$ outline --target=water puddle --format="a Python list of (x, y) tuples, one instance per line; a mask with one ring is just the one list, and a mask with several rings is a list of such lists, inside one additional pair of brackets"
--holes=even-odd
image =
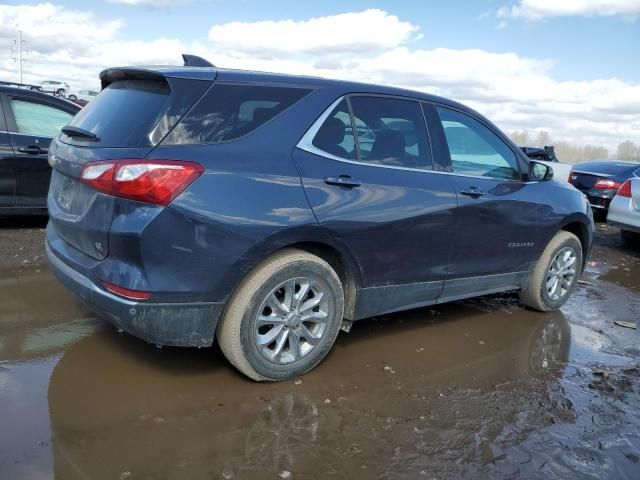
[[(638, 399), (623, 387), (633, 376), (631, 358), (614, 350), (616, 338), (605, 327), (594, 329), (600, 311), (611, 309), (606, 297), (590, 300), (590, 311), (582, 304), (588, 289), (583, 289), (563, 311), (543, 314), (523, 309), (512, 295), (494, 296), (356, 322), (350, 334), (341, 334), (330, 356), (317, 368), (297, 381), (256, 385), (232, 370), (218, 349), (155, 348), (92, 319), (91, 314), (46, 272), (27, 271), (0, 279), (0, 426), (0, 470), (6, 478), (268, 478), (431, 478), (477, 476), (542, 478), (550, 475), (579, 479), (609, 465), (616, 474), (625, 475), (634, 463), (621, 455), (636, 455)], [(595, 367), (607, 369), (607, 381), (618, 395), (592, 387)], [(617, 447), (599, 449), (583, 437), (585, 430)], [(617, 426), (616, 436), (607, 430), (612, 421)], [(583, 462), (581, 455), (592, 456), (590, 462)]]

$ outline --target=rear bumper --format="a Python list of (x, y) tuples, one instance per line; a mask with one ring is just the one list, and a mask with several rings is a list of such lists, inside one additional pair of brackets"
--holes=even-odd
[(208, 302), (188, 303), (152, 303), (131, 301), (112, 294), (102, 289), (85, 276), (73, 269), (60, 258), (47, 241), (46, 246), (46, 255), (52, 272), (66, 287), (83, 299), (97, 315), (127, 332), (150, 343), (159, 345), (204, 347), (212, 345), (218, 320), (224, 304)]
[(619, 196), (616, 196), (610, 204), (607, 220), (608, 223), (624, 230), (640, 232), (640, 210), (636, 209), (631, 198)]
[(587, 197), (592, 208), (602, 210), (608, 210), (612, 197), (598, 196), (587, 194)]

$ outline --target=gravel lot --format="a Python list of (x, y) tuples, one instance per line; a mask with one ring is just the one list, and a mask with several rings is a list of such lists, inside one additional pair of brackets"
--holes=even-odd
[(332, 353), (319, 367), (299, 380), (274, 384), (254, 384), (234, 372), (217, 349), (157, 349), (99, 322), (49, 275), (43, 260), (43, 220), (4, 221), (0, 225), (0, 473), (7, 479), (56, 478), (63, 479), (284, 478), (563, 478), (640, 478), (640, 333), (613, 322), (640, 322), (640, 249), (624, 247), (616, 230), (601, 224), (597, 228), (596, 245), (578, 291), (561, 311), (542, 314), (523, 309), (514, 295), (496, 295), (357, 322), (349, 334), (341, 334)]

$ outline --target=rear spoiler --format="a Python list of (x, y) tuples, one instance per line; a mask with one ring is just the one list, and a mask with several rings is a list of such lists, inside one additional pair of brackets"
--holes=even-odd
[(183, 54), (183, 66), (142, 66), (120, 67), (110, 68), (102, 71), (99, 76), (101, 83), (103, 89), (113, 82), (120, 80), (163, 80), (170, 77), (177, 78), (188, 78), (196, 80), (214, 80), (217, 74), (215, 66), (203, 58), (195, 55)]
[(559, 162), (555, 154), (554, 146), (544, 146), (544, 148), (532, 147), (520, 147), (527, 157), (533, 160), (540, 160), (552, 162)]

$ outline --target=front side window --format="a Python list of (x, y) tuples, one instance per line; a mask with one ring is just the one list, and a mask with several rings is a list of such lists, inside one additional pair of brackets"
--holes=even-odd
[(218, 143), (235, 139), (252, 132), (307, 95), (311, 90), (307, 89), (287, 87), (232, 84), (216, 84), (180, 122), (168, 135), (162, 143), (166, 145)]
[(354, 96), (350, 98), (357, 131), (357, 137), (360, 155), (359, 160), (368, 163), (422, 169), (432, 169), (432, 164), (428, 138), (424, 118), (419, 103), (409, 100), (381, 97)]
[(436, 107), (444, 131), (451, 159), (452, 168), (455, 173), (477, 176), (506, 179), (516, 179), (520, 177), (518, 172), (516, 155), (498, 136), (480, 122), (465, 114), (445, 108)]
[(47, 137), (53, 138), (60, 132), (61, 128), (69, 123), (73, 116), (71, 113), (65, 111), (55, 107), (30, 101), (13, 98), (10, 100), (11, 106), (17, 126), (18, 133), (29, 135)]

